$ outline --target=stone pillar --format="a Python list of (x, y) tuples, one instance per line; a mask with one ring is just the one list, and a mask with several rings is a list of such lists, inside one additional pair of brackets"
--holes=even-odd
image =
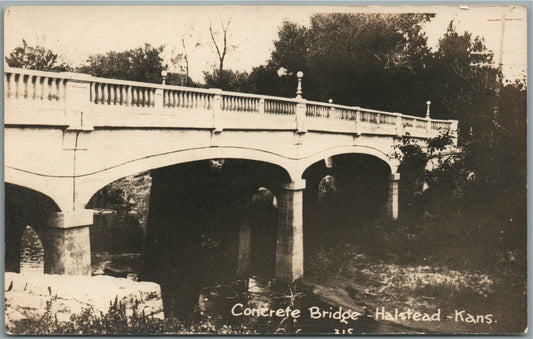
[(389, 181), (388, 198), (386, 208), (386, 212), (388, 217), (393, 220), (398, 220), (398, 211), (399, 193), (398, 186), (400, 178), (400, 173), (395, 173), (390, 175)]
[(45, 252), (44, 265), (45, 274), (80, 275), (91, 276), (91, 258), (89, 228), (93, 223), (93, 210), (82, 210), (80, 211), (74, 211), (53, 213), (48, 216), (43, 226), (41, 226), (39, 231)]
[(282, 186), (278, 195), (278, 226), (276, 252), (276, 262), (275, 275), (276, 283), (285, 282), (291, 282), (303, 277), (304, 270), (303, 257), (303, 191), (305, 188), (305, 180), (300, 180)]

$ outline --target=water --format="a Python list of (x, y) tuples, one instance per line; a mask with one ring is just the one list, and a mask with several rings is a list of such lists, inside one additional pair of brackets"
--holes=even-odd
[(24, 274), (31, 273), (37, 273), (44, 274), (44, 249), (42, 243), (39, 238), (37, 234), (30, 226), (26, 226), (21, 239), (21, 248), (20, 269), (20, 273)]

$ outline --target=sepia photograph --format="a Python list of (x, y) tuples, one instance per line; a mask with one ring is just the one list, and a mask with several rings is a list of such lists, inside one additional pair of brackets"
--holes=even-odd
[(516, 5), (329, 5), (312, 6), (295, 2), (290, 5), (107, 5), (95, 2), (85, 6), (48, 5), (4, 7), (3, 115), (4, 119), (4, 332), (11, 335), (226, 335), (524, 334), (528, 332), (527, 287), (527, 125), (528, 7)]

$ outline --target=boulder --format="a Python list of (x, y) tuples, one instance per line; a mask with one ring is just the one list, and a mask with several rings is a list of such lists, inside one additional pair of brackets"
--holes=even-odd
[(131, 316), (137, 303), (137, 313), (143, 312), (146, 316), (163, 319), (163, 306), (160, 285), (150, 282), (139, 282), (123, 278), (119, 278), (102, 275), (90, 277), (82, 276), (49, 275), (41, 274), (22, 274), (6, 272), (5, 277), (5, 325), (6, 331), (13, 327), (14, 322), (29, 319), (38, 319), (49, 309), (59, 322), (69, 321), (72, 314), (79, 314), (84, 309), (92, 307), (96, 314), (106, 314), (111, 303), (116, 299), (125, 305), (127, 315)]

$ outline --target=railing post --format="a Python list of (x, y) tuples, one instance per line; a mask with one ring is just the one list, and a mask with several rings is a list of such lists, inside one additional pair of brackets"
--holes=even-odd
[(428, 138), (432, 136), (432, 130), (431, 126), (432, 124), (431, 119), (432, 118), (426, 117), (426, 138)]
[(263, 115), (265, 112), (265, 100), (264, 98), (260, 98), (259, 103), (259, 105), (258, 110), (259, 114)]
[(450, 120), (450, 134), (452, 135), (454, 146), (457, 147), (458, 141), (458, 120)]
[(396, 113), (394, 113), (396, 116), (396, 125), (395, 123), (396, 129), (396, 134), (399, 138), (400, 137), (404, 134), (403, 133), (402, 116), (401, 113), (394, 112)]
[(164, 108), (164, 89), (160, 88), (157, 88), (155, 91), (154, 103), (154, 107), (157, 108)]
[(68, 130), (93, 130), (93, 122), (89, 114), (90, 102), (90, 82), (91, 76), (86, 74), (73, 74), (72, 77), (69, 77), (66, 83), (65, 98), (65, 111), (66, 115), (65, 117)]
[(357, 136), (361, 135), (360, 124), (361, 120), (361, 116), (360, 107), (353, 107), (356, 109), (355, 126), (355, 132)]
[(222, 96), (222, 90), (220, 89), (213, 88), (209, 90), (214, 93), (213, 103), (212, 108), (212, 114), (214, 133), (219, 133), (223, 131), (222, 127), (220, 119), (222, 119), (220, 117), (222, 110), (222, 103), (223, 105)]
[(298, 134), (303, 134), (307, 132), (305, 124), (306, 112), (306, 100), (304, 99), (300, 99), (302, 100), (298, 100), (296, 108), (296, 129)]

